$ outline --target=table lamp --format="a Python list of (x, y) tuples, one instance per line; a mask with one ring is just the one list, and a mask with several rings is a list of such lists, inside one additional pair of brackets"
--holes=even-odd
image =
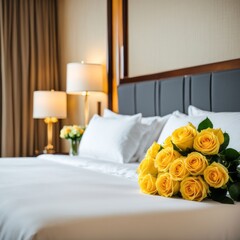
[(102, 70), (102, 65), (98, 64), (87, 64), (82, 62), (80, 63), (68, 63), (67, 66), (67, 93), (70, 94), (80, 94), (85, 96), (84, 112), (85, 116), (85, 127), (88, 123), (89, 113), (89, 107), (88, 98), (89, 92), (101, 92), (103, 91)]
[(62, 91), (56, 91), (53, 90), (49, 91), (34, 91), (33, 106), (33, 118), (36, 119), (44, 119), (44, 121), (47, 125), (47, 135), (48, 143), (44, 150), (44, 153), (55, 153), (54, 148), (52, 142), (52, 129), (53, 123), (57, 123), (58, 119), (62, 119), (66, 118), (67, 112), (67, 106), (66, 93)]

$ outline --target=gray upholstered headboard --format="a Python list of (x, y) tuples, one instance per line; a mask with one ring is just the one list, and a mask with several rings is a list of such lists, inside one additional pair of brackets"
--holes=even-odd
[(119, 113), (124, 114), (133, 115), (131, 114), (141, 113), (145, 116), (162, 116), (170, 113), (176, 110), (186, 113), (189, 105), (193, 105), (204, 110), (217, 112), (224, 111), (236, 111), (240, 112), (240, 68), (231, 70), (223, 71), (210, 72), (198, 74), (180, 76), (172, 78), (167, 78), (159, 80), (158, 79), (131, 83), (119, 84), (118, 91)]

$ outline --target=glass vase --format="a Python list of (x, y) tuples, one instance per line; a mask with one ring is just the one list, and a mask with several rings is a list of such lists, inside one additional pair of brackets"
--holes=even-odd
[(69, 155), (72, 156), (77, 156), (79, 151), (79, 149), (80, 139), (70, 139), (70, 148)]

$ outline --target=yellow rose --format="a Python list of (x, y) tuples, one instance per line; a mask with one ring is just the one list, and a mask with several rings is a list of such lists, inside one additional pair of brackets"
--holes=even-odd
[(172, 142), (179, 148), (184, 151), (188, 148), (190, 148), (191, 149), (193, 145), (194, 139), (197, 134), (196, 128), (190, 123), (189, 124), (183, 127), (181, 127), (175, 130), (172, 134)]
[(194, 177), (190, 176), (188, 177), (186, 177), (180, 184), (180, 191), (182, 195), (183, 198), (187, 200), (197, 201), (201, 201), (205, 198), (207, 197), (208, 189), (209, 189), (208, 186), (201, 176)]
[(83, 128), (77, 125), (73, 125), (73, 127), (72, 127), (74, 132), (76, 133), (74, 134), (79, 134), (79, 135), (83, 134), (84, 131)]
[(172, 142), (171, 136), (170, 136), (166, 138), (163, 144), (163, 148), (172, 147), (173, 147)]
[(69, 133), (71, 132), (71, 126), (65, 126), (61, 129), (60, 133), (60, 137), (63, 138), (67, 138)]
[(214, 133), (218, 138), (220, 145), (223, 144), (224, 140), (224, 136), (222, 130), (220, 129), (210, 129), (208, 130), (212, 130)]
[(218, 153), (219, 152), (220, 144), (218, 136), (215, 135), (214, 131), (211, 131), (213, 130), (209, 128), (204, 130), (203, 130), (199, 133), (197, 135), (194, 140), (194, 144), (193, 145), (194, 149), (206, 155), (214, 155)]
[(229, 180), (228, 169), (221, 164), (219, 163), (213, 162), (212, 164), (205, 169), (204, 174), (204, 178), (207, 183), (212, 187), (217, 188), (219, 188), (225, 185), (228, 181)]
[(147, 174), (143, 176), (141, 175), (139, 175), (138, 181), (140, 188), (143, 193), (150, 194), (155, 194), (157, 193), (156, 184), (155, 185), (156, 181), (156, 177), (155, 177), (150, 174)]
[(143, 175), (150, 174), (154, 176), (157, 176), (158, 172), (158, 171), (154, 164), (154, 158), (148, 157), (146, 157), (140, 164), (137, 170), (138, 173), (143, 176)]
[(169, 147), (162, 149), (157, 155), (155, 161), (155, 166), (158, 170), (160, 172), (164, 172), (168, 171), (168, 170), (170, 166), (173, 161), (174, 160), (181, 156), (180, 154), (171, 147)]
[(185, 157), (182, 157), (175, 159), (172, 163), (169, 169), (169, 172), (172, 177), (172, 179), (176, 181), (180, 181), (182, 180), (189, 175), (189, 173), (185, 166)]
[(157, 143), (155, 141), (147, 151), (146, 156), (147, 157), (155, 158), (158, 153), (160, 149), (160, 145)]
[(178, 181), (174, 181), (169, 173), (162, 173), (164, 174), (159, 174), (157, 178), (156, 185), (157, 190), (159, 195), (162, 196), (166, 197), (170, 197), (178, 193), (179, 189), (179, 183)]
[(71, 131), (71, 133), (69, 134), (71, 138), (76, 138), (74, 137), (80, 138), (84, 132), (83, 128), (77, 125), (73, 125)]
[(208, 161), (206, 157), (200, 153), (196, 152), (189, 153), (185, 160), (185, 165), (187, 169), (190, 173), (190, 174), (194, 176), (197, 175), (202, 175), (204, 171), (208, 165)]

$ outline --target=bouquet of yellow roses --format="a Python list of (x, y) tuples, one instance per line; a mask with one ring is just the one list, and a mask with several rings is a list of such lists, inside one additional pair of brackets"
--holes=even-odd
[[(214, 129), (211, 121), (207, 118), (200, 123), (197, 129), (190, 123), (183, 127), (177, 129), (164, 141), (163, 145), (154, 142), (147, 152), (145, 157), (138, 168), (138, 182), (142, 192), (148, 194), (158, 194), (165, 197), (170, 197), (177, 195), (187, 200), (200, 201), (208, 197), (216, 201), (223, 203), (228, 203), (232, 204), (236, 201), (240, 201), (240, 170), (238, 166), (240, 162), (240, 153), (232, 148), (227, 148), (230, 139), (228, 133), (223, 133), (221, 129)], [(230, 196), (228, 197), (228, 191)]]
[(70, 139), (70, 155), (76, 156), (77, 154), (78, 156), (78, 150), (80, 142), (85, 130), (85, 127), (80, 126), (76, 125), (72, 125), (74, 126), (65, 126), (61, 129), (60, 134), (60, 138), (66, 139)]
[(65, 126), (61, 129), (60, 133), (60, 137), (65, 139), (80, 140), (82, 137), (85, 130), (85, 128), (81, 126), (75, 125), (71, 126)]

